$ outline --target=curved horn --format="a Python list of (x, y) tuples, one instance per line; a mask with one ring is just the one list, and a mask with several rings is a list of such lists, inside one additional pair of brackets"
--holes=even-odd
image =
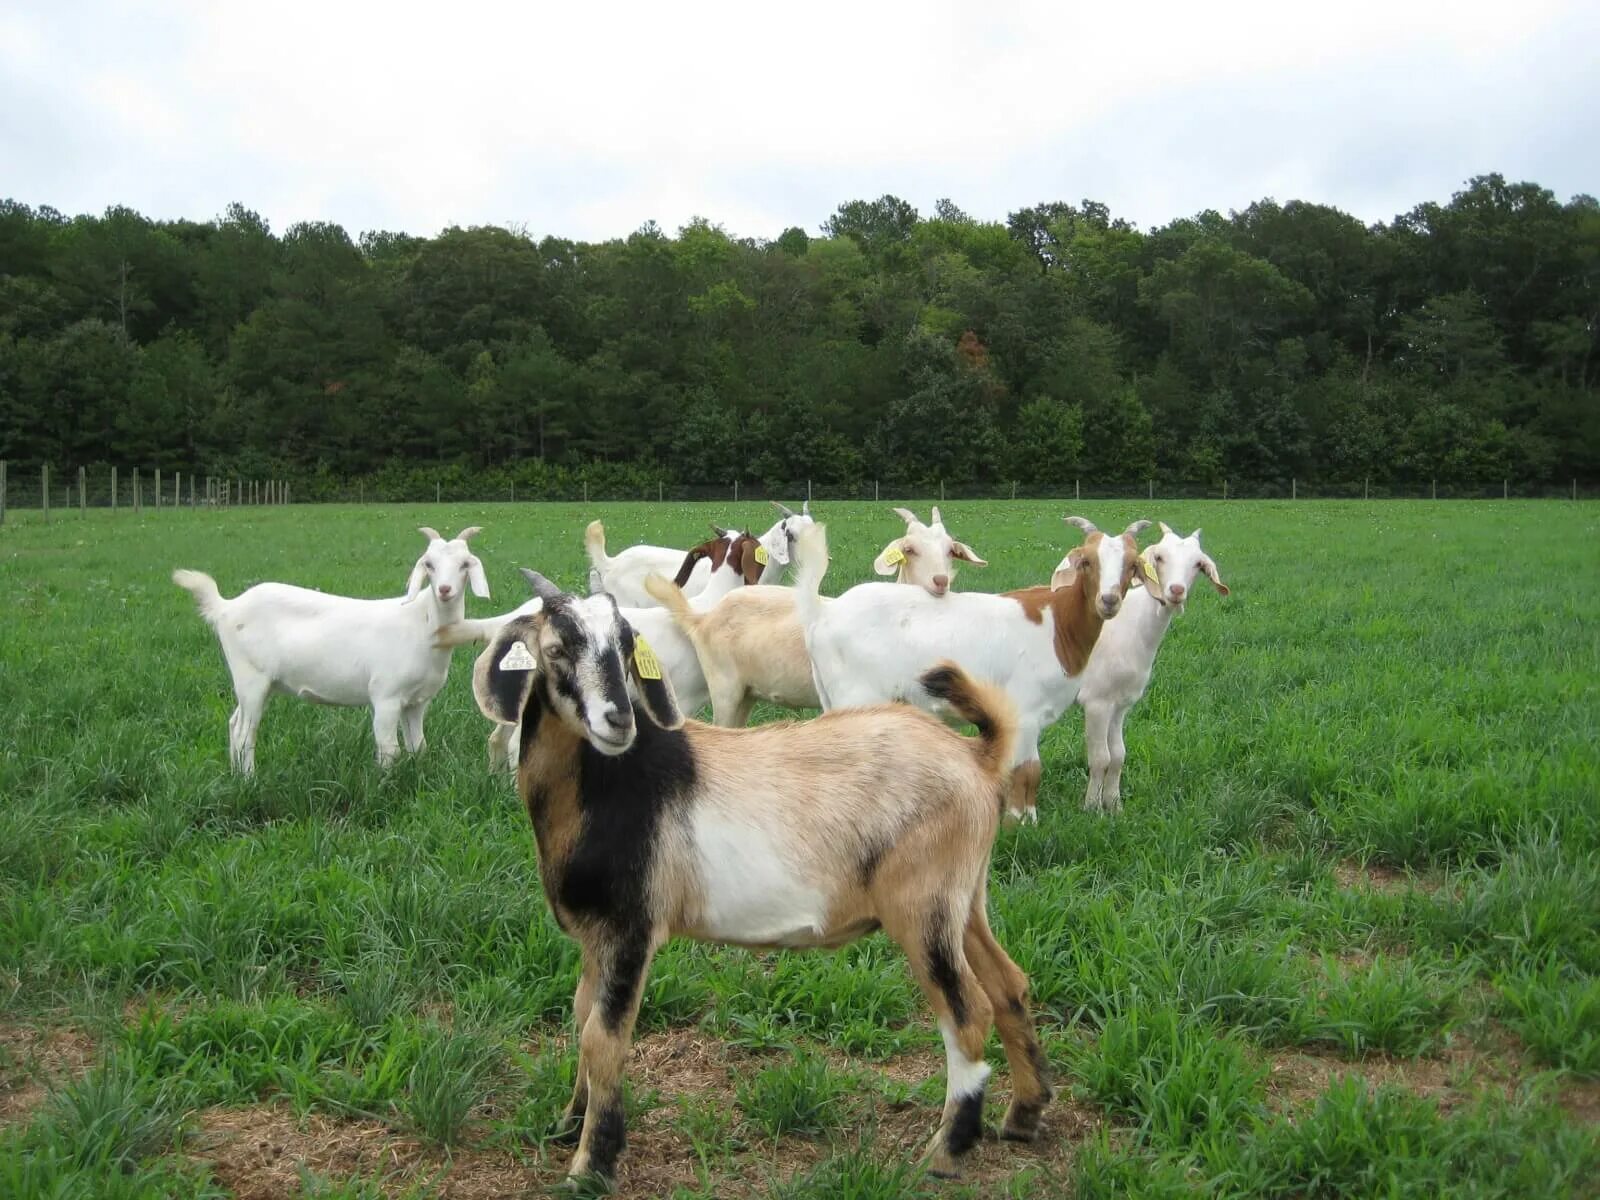
[(524, 567), (519, 569), (533, 593), (548, 604), (564, 594), (560, 588), (538, 572)]
[(427, 526), (422, 526), (417, 529), (424, 537), (430, 540), (443, 540), (437, 530)]
[(482, 531), (480, 526), (475, 525), (464, 528), (456, 535), (456, 539), (465, 542)]
[(1093, 522), (1082, 516), (1070, 515), (1063, 518), (1066, 523), (1076, 526), (1087, 535), (1099, 532)]
[(1123, 536), (1132, 536), (1137, 534), (1150, 526), (1151, 522), (1146, 519), (1142, 519), (1132, 522), (1123, 532)]
[(792, 510), (785, 505), (777, 501), (770, 501), (783, 517), (788, 518), (796, 515)]
[(920, 523), (918, 518), (910, 510), (900, 507), (895, 507), (892, 511), (902, 519), (907, 524)]
[(931, 524), (935, 526), (943, 525), (939, 507), (934, 505), (931, 512)]
[(1164, 536), (1169, 536), (1174, 534), (1174, 531), (1164, 522), (1157, 522), (1158, 527)]
[(718, 538), (722, 538), (727, 536), (728, 530), (721, 527), (714, 523), (710, 523), (710, 526)]

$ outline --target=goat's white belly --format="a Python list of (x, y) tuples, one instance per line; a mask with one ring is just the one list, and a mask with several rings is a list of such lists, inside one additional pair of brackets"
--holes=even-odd
[(692, 823), (692, 835), (702, 887), (703, 903), (697, 932), (706, 937), (743, 943), (803, 945), (813, 943), (824, 934), (827, 905), (822, 893), (802, 879), (777, 843), (764, 831), (713, 812), (697, 814)]

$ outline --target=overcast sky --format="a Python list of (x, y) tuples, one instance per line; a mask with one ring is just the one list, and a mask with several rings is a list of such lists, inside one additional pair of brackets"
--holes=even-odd
[(430, 235), (451, 224), (509, 224), (584, 240), (624, 235), (651, 218), (670, 231), (700, 214), (738, 236), (773, 237), (792, 224), (814, 231), (842, 201), (894, 192), (926, 213), (944, 195), (986, 220), (1038, 201), (1097, 199), (1142, 227), (1267, 196), (1332, 203), (1369, 221), (1387, 220), (1425, 199), (1445, 200), (1472, 175), (1496, 171), (1570, 195), (1600, 192), (1600, 3), (1348, 0), (1335, 4), (1271, 3), (803, 3), (466, 3), (89, 3), (6, 0), (0, 7), (0, 195), (77, 214), (125, 203), (153, 217), (211, 219), (237, 199), (282, 229), (304, 219)]

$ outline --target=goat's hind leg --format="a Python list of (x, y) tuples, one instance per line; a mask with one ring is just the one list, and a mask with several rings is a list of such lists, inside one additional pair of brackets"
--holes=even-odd
[(947, 1055), (947, 1094), (941, 1122), (924, 1154), (931, 1172), (948, 1178), (959, 1174), (959, 1160), (982, 1136), (985, 1082), (990, 1070), (983, 1055), (993, 1017), (993, 1008), (963, 949), (966, 901), (955, 903), (951, 897), (939, 896), (924, 907), (907, 910), (918, 914), (905, 926), (885, 920), (885, 928), (906, 950), (913, 974), (934, 1011)]
[(583, 951), (586, 973), (592, 959), (595, 963), (596, 988), (590, 1011), (580, 1032), (580, 1086), (587, 1091), (580, 1143), (567, 1171), (569, 1180), (592, 1174), (613, 1179), (617, 1160), (626, 1143), (621, 1084), (623, 1068), (642, 994), (642, 987), (651, 957), (663, 939), (647, 928), (605, 930), (603, 935), (585, 936)]
[(1002, 1136), (1010, 1140), (1031, 1141), (1037, 1136), (1042, 1112), (1053, 1096), (1048, 1067), (1028, 1007), (1028, 980), (995, 939), (986, 919), (984, 888), (980, 885), (965, 932), (964, 945), (968, 960), (993, 1007), (995, 1023), (1005, 1049), (1012, 1078), (1012, 1097), (1002, 1128)]
[(230, 760), (235, 771), (248, 776), (254, 774), (254, 756), (256, 733), (271, 691), (271, 680), (251, 669), (236, 670), (233, 674), (237, 705), (229, 719)]

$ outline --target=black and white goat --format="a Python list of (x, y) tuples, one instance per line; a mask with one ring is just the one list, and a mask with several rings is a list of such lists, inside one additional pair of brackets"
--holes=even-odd
[(611, 1175), (625, 1141), (621, 1076), (648, 966), (658, 948), (674, 935), (748, 946), (837, 947), (880, 927), (902, 946), (943, 1033), (948, 1065), (946, 1107), (927, 1154), (933, 1170), (950, 1173), (980, 1135), (990, 1022), (997, 1024), (1014, 1080), (1004, 1136), (1031, 1141), (1052, 1091), (1027, 1004), (1027, 979), (995, 941), (986, 919), (986, 877), (1016, 737), (1016, 713), (1004, 694), (943, 663), (924, 673), (919, 684), (979, 728), (970, 740), (924, 712), (902, 705), (827, 713), (813, 722), (730, 729), (683, 722), (668, 681), (637, 651), (634, 632), (609, 595), (573, 597), (535, 576), (542, 611), (507, 622), (475, 663), (473, 687), (480, 708), (492, 722), (521, 722), (518, 786), (532, 821), (544, 891), (557, 922), (582, 945), (582, 967), (573, 1005), (580, 1037), (577, 1081), (561, 1134), (579, 1143), (568, 1176)]

